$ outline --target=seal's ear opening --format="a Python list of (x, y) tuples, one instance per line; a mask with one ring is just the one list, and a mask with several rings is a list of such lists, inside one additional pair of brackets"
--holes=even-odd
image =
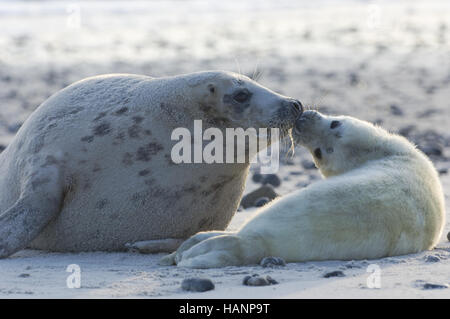
[(215, 93), (215, 86), (212, 84), (208, 84), (208, 86), (207, 86), (210, 93), (213, 94)]

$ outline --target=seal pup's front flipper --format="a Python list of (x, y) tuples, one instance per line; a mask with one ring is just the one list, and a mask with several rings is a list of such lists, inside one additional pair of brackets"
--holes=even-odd
[(175, 250), (183, 243), (184, 239), (172, 238), (168, 238), (166, 239), (151, 240), (145, 241), (140, 241), (132, 243), (128, 243), (124, 246), (130, 251), (137, 252), (144, 254), (147, 254), (165, 252), (171, 252)]
[(60, 169), (58, 162), (54, 156), (48, 156), (46, 162), (38, 167), (32, 169), (24, 176), (20, 196), (16, 202), (8, 209), (0, 214), (0, 258), (5, 258), (20, 250), (25, 248), (60, 211), (63, 195), (63, 184)]

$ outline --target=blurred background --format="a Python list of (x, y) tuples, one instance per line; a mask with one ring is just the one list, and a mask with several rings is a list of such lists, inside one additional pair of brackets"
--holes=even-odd
[[(303, 104), (326, 113), (351, 115), (376, 123), (410, 138), (432, 158), (443, 176), (449, 170), (450, 120), (450, 1), (438, 0), (415, 1), (311, 0), (289, 1), (246, 0), (206, 1), (189, 0), (147, 1), (34, 1), (0, 0), (0, 150), (6, 146), (24, 121), (35, 108), (53, 93), (73, 82), (89, 76), (105, 73), (138, 73), (157, 77), (210, 69), (225, 69), (256, 77), (260, 83), (276, 91), (300, 99)], [(304, 169), (314, 170), (310, 161), (300, 158)], [(318, 174), (306, 174), (304, 185)]]

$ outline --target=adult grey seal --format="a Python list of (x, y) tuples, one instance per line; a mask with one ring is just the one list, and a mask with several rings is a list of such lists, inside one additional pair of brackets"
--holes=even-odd
[(149, 252), (174, 250), (184, 239), (199, 231), (226, 228), (239, 204), (250, 163), (214, 164), (174, 164), (171, 157), (171, 148), (177, 142), (170, 139), (174, 128), (183, 127), (192, 131), (194, 119), (203, 120), (203, 126), (220, 128), (279, 127), (284, 135), (293, 125), (302, 108), (300, 102), (276, 93), (241, 75), (220, 71), (207, 71), (171, 77), (155, 78), (138, 75), (115, 74), (92, 77), (75, 83), (56, 93), (38, 107), (21, 127), (13, 141), (0, 155), (0, 172), (3, 177), (0, 182), (0, 257), (6, 257), (26, 247), (53, 251), (72, 252), (100, 250), (111, 251), (125, 250), (125, 243), (146, 242), (134, 246)]

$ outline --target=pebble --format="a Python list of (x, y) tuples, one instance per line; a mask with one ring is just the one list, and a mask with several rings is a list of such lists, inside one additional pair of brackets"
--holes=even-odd
[(269, 184), (275, 187), (277, 187), (281, 185), (281, 181), (279, 177), (275, 174), (267, 174), (262, 181), (263, 185)]
[(436, 256), (430, 255), (428, 256), (427, 256), (425, 261), (428, 262), (439, 262), (440, 260), (440, 258)]
[(447, 235), (447, 238), (449, 242), (450, 240), (450, 231)]
[(264, 286), (278, 284), (278, 282), (268, 275), (264, 277), (257, 274), (255, 274), (251, 276), (245, 276), (243, 280), (243, 284), (249, 286)]
[(400, 107), (395, 104), (391, 104), (390, 106), (390, 110), (391, 114), (395, 115), (396, 116), (402, 116), (403, 114), (403, 112)]
[(254, 206), (257, 207), (261, 207), (267, 204), (270, 200), (270, 199), (266, 197), (262, 197), (258, 199), (255, 202)]
[(431, 143), (429, 144), (423, 145), (419, 145), (419, 149), (421, 149), (425, 154), (429, 156), (431, 155), (438, 156), (442, 156), (443, 152), (442, 146), (436, 143)]
[(187, 278), (182, 281), (181, 288), (186, 291), (199, 292), (203, 292), (207, 291), (212, 290), (215, 288), (214, 284), (210, 279), (206, 278)]
[(256, 201), (264, 197), (269, 198), (267, 199), (272, 200), (279, 196), (273, 189), (270, 185), (263, 185), (257, 189), (252, 192), (249, 193), (242, 198), (240, 205), (245, 209), (251, 207), (255, 207)]
[(27, 273), (23, 273), (21, 274), (17, 277), (23, 278), (27, 278), (31, 276), (31, 275)]
[(399, 134), (405, 137), (406, 137), (410, 136), (412, 132), (416, 129), (416, 126), (414, 125), (409, 125), (402, 128), (398, 131)]
[(423, 286), (423, 289), (429, 290), (430, 289), (444, 289), (448, 288), (448, 285), (444, 284), (425, 283)]
[(254, 173), (252, 177), (252, 181), (256, 183), (261, 183), (263, 179), (263, 175), (259, 173)]
[(345, 275), (342, 271), (339, 270), (335, 271), (329, 272), (323, 275), (324, 278), (339, 277), (344, 277)]
[(266, 257), (261, 260), (260, 265), (263, 267), (270, 267), (285, 266), (286, 264), (284, 259), (283, 258), (270, 256), (271, 257)]

